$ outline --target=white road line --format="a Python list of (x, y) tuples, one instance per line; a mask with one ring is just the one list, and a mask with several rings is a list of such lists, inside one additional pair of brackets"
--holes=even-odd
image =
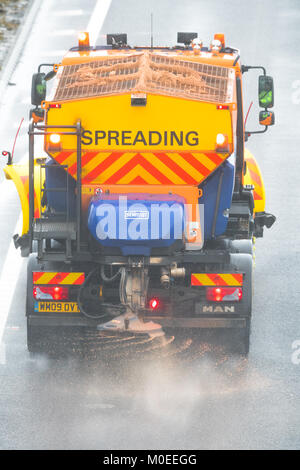
[(49, 36), (75, 36), (76, 34), (76, 30), (72, 29), (67, 29), (63, 30), (56, 30), (49, 33)]
[(94, 45), (105, 20), (107, 14), (111, 4), (111, 0), (98, 0), (95, 6), (86, 30), (89, 32), (91, 45)]
[[(20, 250), (16, 250), (13, 241), (11, 241), (5, 261), (2, 267), (2, 270), (0, 278), (0, 295), (1, 303), (0, 326), (0, 347), (1, 349), (2, 338), (8, 315), (10, 311), (16, 288), (20, 272), (23, 266), (24, 258), (20, 258)], [(22, 214), (20, 214), (18, 221), (16, 225), (14, 233), (18, 233), (20, 225), (22, 221)]]
[(88, 14), (85, 11), (81, 9), (74, 10), (76, 9), (73, 10), (59, 10), (54, 12), (54, 15), (57, 16), (64, 16), (62, 17), (71, 16), (79, 16)]
[[(0, 363), (5, 360), (5, 348), (2, 342), (3, 335), (8, 316), (11, 308), (19, 275), (24, 263), (24, 258), (21, 258), (20, 253), (20, 249), (16, 250), (13, 241), (11, 241), (2, 269), (0, 279), (0, 297), (1, 301), (0, 320), (0, 351), (2, 351), (0, 359)], [(96, 41), (103, 24), (112, 0), (98, 0), (91, 15), (90, 20), (86, 29), (90, 34), (90, 38)], [(83, 11), (81, 10), (68, 10), (55, 13), (61, 16), (73, 16), (86, 13), (78, 13)], [(20, 214), (14, 233), (20, 233), (20, 228), (22, 221), (22, 214)], [(5, 190), (5, 181), (0, 186), (0, 195), (2, 190)]]

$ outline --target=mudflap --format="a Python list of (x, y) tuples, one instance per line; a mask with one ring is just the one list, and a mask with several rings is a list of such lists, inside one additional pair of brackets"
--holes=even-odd
[(251, 323), (253, 292), (253, 259), (250, 254), (242, 253), (237, 254), (231, 254), (231, 264), (236, 267), (237, 270), (244, 273), (243, 288), (243, 297), (238, 308), (238, 313), (244, 320), (244, 326), (233, 331), (235, 337), (237, 350), (240, 354), (248, 355), (250, 347)]
[(67, 313), (69, 314), (59, 313), (52, 314), (50, 313), (43, 313), (37, 312), (35, 306), (36, 302), (33, 296), (33, 272), (42, 270), (57, 271), (71, 271), (71, 266), (60, 262), (50, 262), (42, 265), (38, 263), (36, 253), (32, 253), (28, 258), (27, 271), (26, 309), (27, 333), (27, 348), (30, 353), (37, 353), (56, 354), (57, 345), (61, 345), (75, 334), (82, 334), (88, 323), (77, 314)]

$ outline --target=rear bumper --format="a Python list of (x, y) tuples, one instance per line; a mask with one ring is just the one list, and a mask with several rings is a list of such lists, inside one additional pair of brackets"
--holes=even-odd
[[(247, 320), (246, 317), (232, 318), (216, 317), (212, 318), (206, 317), (187, 317), (161, 316), (148, 316), (140, 319), (146, 323), (151, 321), (160, 325), (164, 328), (201, 328), (205, 329), (224, 328), (245, 328)], [(28, 320), (30, 325), (54, 327), (96, 327), (100, 324), (99, 320), (88, 319), (81, 315), (48, 315), (29, 315)]]
[(246, 328), (246, 318), (212, 318), (204, 317), (198, 318), (192, 317), (188, 318), (180, 317), (158, 317), (154, 316), (148, 317), (147, 315), (147, 321), (152, 321), (159, 324), (163, 327), (168, 328), (228, 328)]

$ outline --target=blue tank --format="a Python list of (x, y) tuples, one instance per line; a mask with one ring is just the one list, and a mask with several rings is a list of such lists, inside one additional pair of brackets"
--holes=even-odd
[(174, 195), (128, 194), (115, 194), (113, 195), (102, 195), (91, 200), (88, 211), (88, 228), (93, 237), (104, 247), (119, 247), (124, 256), (131, 254), (149, 256), (153, 248), (168, 248), (178, 240), (182, 240), (184, 231), (184, 198)]

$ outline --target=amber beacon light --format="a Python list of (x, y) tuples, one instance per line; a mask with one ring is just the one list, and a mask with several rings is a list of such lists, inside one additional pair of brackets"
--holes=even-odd
[(79, 49), (85, 49), (90, 47), (89, 34), (88, 32), (80, 32), (78, 35), (78, 45)]

